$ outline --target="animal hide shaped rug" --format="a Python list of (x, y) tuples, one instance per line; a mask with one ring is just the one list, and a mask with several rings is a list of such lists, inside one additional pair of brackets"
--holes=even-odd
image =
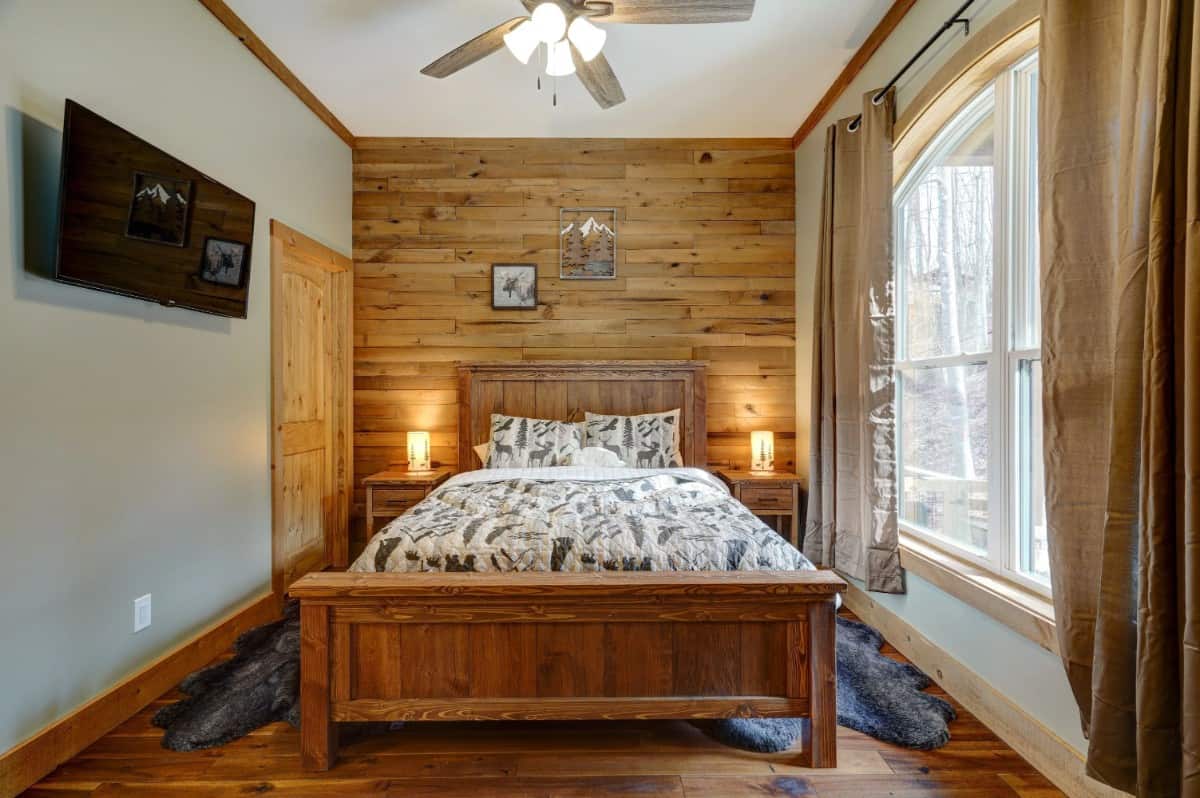
[(152, 722), (165, 730), (162, 747), (178, 751), (189, 751), (221, 746), (272, 722), (283, 720), (299, 728), (300, 627), (298, 602), (290, 602), (285, 606), (283, 618), (248, 631), (237, 639), (231, 659), (193, 673), (179, 685), (179, 690), (189, 697), (156, 712)]
[[(221, 746), (271, 722), (282, 720), (299, 727), (299, 622), (298, 603), (288, 603), (282, 619), (244, 633), (236, 642), (233, 658), (191, 674), (178, 688), (188, 697), (159, 711), (153, 718), (154, 724), (165, 729), (163, 747), (180, 752)], [(895, 661), (879, 653), (884, 639), (869, 626), (839, 617), (837, 639), (838, 723), (890, 743), (916, 749), (932, 749), (944, 745), (950, 738), (948, 723), (956, 717), (948, 702), (922, 691), (932, 681), (913, 665)], [(734, 719), (696, 723), (709, 735), (727, 745), (758, 752), (774, 752), (789, 749), (800, 736), (801, 720), (785, 719)]]

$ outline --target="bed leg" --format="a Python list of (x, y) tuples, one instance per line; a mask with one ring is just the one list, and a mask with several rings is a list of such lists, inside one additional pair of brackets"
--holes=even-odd
[(807, 661), (810, 691), (810, 717), (804, 720), (802, 742), (809, 768), (833, 768), (837, 765), (836, 636), (835, 602), (830, 600), (811, 604), (808, 610), (808, 622), (810, 643)]
[(301, 672), (300, 697), (301, 719), (301, 758), (303, 769), (313, 771), (325, 771), (333, 766), (337, 753), (337, 728), (331, 717), (329, 622), (329, 606), (301, 604)]

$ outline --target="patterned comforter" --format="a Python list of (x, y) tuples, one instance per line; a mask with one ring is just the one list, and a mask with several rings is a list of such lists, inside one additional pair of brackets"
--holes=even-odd
[(421, 571), (782, 570), (812, 569), (803, 555), (731, 497), (724, 485), (705, 471), (689, 468), (654, 469), (560, 467), (535, 469), (489, 469), (459, 474), (374, 536), (350, 571)]

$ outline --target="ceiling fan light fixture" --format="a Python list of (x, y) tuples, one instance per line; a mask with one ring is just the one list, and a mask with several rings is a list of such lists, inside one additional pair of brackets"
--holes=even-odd
[(575, 73), (576, 69), (570, 51), (571, 44), (565, 39), (548, 45), (549, 53), (546, 68), (547, 75), (555, 77), (564, 77)]
[(567, 28), (567, 21), (563, 10), (554, 2), (544, 2), (537, 6), (532, 13), (531, 22), (541, 42), (552, 44), (561, 40), (566, 32)]
[(607, 31), (593, 24), (583, 16), (575, 17), (569, 27), (567, 35), (570, 42), (574, 45), (585, 62), (590, 62), (600, 53), (606, 41)]
[(514, 57), (523, 64), (527, 64), (530, 58), (539, 45), (540, 40), (533, 24), (528, 19), (518, 25), (512, 30), (505, 34), (503, 38), (505, 44)]

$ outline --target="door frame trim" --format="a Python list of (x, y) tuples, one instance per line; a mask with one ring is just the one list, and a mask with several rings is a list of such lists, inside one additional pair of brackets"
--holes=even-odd
[[(330, 273), (348, 272), (351, 276), (345, 297), (346, 359), (344, 366), (346, 400), (344, 440), (333, 443), (343, 448), (345, 472), (334, 488), (339, 499), (350, 507), (353, 489), (353, 283), (353, 260), (275, 219), (270, 219), (271, 254), (270, 275), (271, 444), (271, 580), (273, 594), (281, 601), (286, 590), (283, 543), (286, 531), (282, 525), (284, 440), (282, 423), (283, 411), (283, 360), (282, 267), (285, 245), (294, 247), (302, 253), (306, 265)], [(325, 549), (326, 559), (335, 569), (348, 566), (349, 523), (339, 530), (326, 530)]]

